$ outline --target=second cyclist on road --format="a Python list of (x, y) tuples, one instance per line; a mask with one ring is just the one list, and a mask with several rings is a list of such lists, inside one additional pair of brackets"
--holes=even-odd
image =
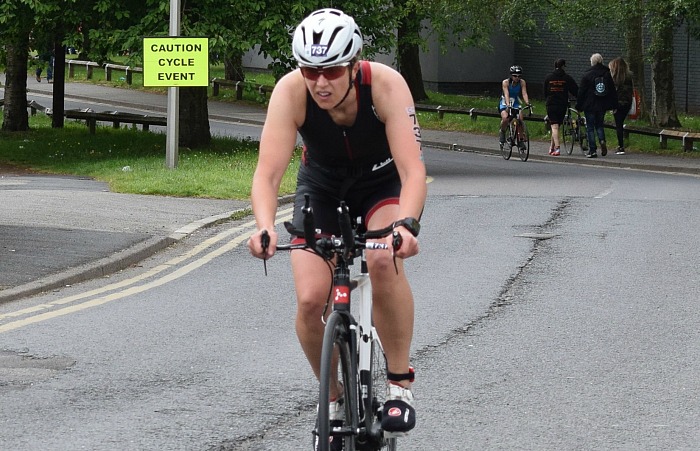
[[(499, 140), (502, 146), (505, 142), (505, 131), (508, 126), (509, 121), (510, 107), (521, 109), (518, 117), (522, 120), (523, 116), (522, 105), (530, 105), (526, 81), (522, 78), (523, 72), (522, 67), (517, 65), (510, 66), (510, 76), (502, 81), (502, 94), (499, 105), (499, 110), (501, 117)], [(525, 147), (525, 143), (521, 141), (518, 144), (522, 151)]]

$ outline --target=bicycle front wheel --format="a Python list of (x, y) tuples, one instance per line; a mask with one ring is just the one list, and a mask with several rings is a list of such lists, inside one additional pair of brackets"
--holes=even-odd
[[(333, 451), (338, 450), (355, 451), (355, 438), (358, 426), (356, 364), (353, 354), (354, 348), (352, 343), (353, 333), (350, 329), (348, 316), (334, 311), (329, 317), (325, 328), (321, 358), (321, 364), (319, 382), (319, 402), (316, 429), (314, 435), (315, 451)], [(342, 412), (330, 412), (330, 386), (339, 383), (343, 385)]]
[(526, 125), (524, 121), (519, 121), (519, 126), (521, 129), (521, 133), (522, 139), (519, 140), (518, 145), (518, 150), (520, 159), (524, 162), (528, 160), (529, 154), (529, 147), (530, 147), (528, 130)]
[(501, 153), (504, 159), (509, 160), (512, 154), (512, 148), (514, 141), (515, 143), (513, 120), (509, 124), (506, 132), (506, 136), (505, 143), (501, 143)]

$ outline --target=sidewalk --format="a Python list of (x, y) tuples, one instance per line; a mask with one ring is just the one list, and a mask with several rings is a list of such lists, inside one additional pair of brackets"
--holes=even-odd
[[(0, 219), (0, 304), (114, 272), (129, 266), (176, 242), (199, 228), (229, 216), (238, 210), (248, 207), (249, 202), (175, 198), (109, 193), (105, 184), (84, 178), (2, 173), (0, 169), (0, 203), (3, 207)], [(576, 152), (571, 156), (552, 157), (547, 154), (548, 143), (531, 142), (530, 159), (683, 173), (700, 174), (700, 159), (692, 159), (630, 154), (622, 156), (611, 154), (591, 160)], [(82, 83), (66, 83), (65, 98), (109, 103), (117, 106), (143, 108), (166, 114), (167, 96), (127, 89), (121, 89)], [(500, 153), (496, 137), (453, 132), (423, 130), (423, 142), (426, 147), (485, 153)], [(265, 118), (265, 110), (259, 107), (236, 103), (226, 103), (209, 99), (209, 118), (261, 125)], [(51, 94), (54, 85), (27, 80), (29, 93)], [(0, 86), (0, 98), (4, 97), (4, 89)], [(49, 98), (44, 106), (51, 107)], [(0, 75), (0, 81), (4, 84), (4, 75)]]

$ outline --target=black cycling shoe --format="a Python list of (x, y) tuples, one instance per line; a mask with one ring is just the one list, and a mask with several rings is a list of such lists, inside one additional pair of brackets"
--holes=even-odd
[(388, 389), (387, 400), (384, 405), (382, 415), (381, 426), (384, 433), (385, 437), (393, 437), (404, 436), (415, 427), (416, 421), (416, 414), (413, 405), (413, 395), (411, 390), (395, 384), (390, 384)]

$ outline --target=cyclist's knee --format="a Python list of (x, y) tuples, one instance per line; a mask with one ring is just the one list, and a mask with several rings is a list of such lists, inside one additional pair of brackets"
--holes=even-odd
[[(367, 252), (366, 257), (369, 271), (374, 274), (381, 274), (386, 272), (390, 270), (394, 275), (396, 272), (393, 261), (393, 257), (390, 252)], [(400, 269), (399, 261), (397, 261), (397, 265)]]
[(300, 317), (307, 318), (311, 317), (315, 318), (319, 318), (323, 310), (329, 293), (327, 286), (325, 290), (317, 289), (309, 289), (297, 290), (297, 313)]

